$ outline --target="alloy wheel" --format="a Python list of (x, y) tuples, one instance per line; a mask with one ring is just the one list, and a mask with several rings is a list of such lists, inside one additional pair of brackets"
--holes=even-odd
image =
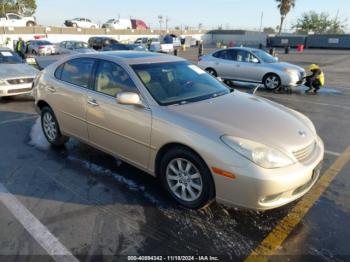
[(166, 180), (170, 189), (174, 195), (183, 201), (190, 202), (197, 200), (201, 196), (203, 189), (203, 184), (202, 177), (197, 167), (193, 163), (188, 160), (181, 158), (176, 158), (170, 161), (166, 169)]
[(46, 112), (43, 116), (43, 128), (45, 133), (47, 137), (50, 141), (54, 141), (56, 138), (58, 133), (57, 126), (53, 117), (49, 112)]

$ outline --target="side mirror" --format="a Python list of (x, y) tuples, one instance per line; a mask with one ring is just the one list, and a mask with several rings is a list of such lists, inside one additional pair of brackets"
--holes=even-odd
[(143, 104), (139, 95), (139, 94), (131, 92), (124, 92), (117, 94), (116, 101), (117, 99), (117, 103), (124, 105), (133, 105), (143, 107)]
[(254, 63), (260, 63), (260, 61), (255, 57), (253, 58), (252, 58), (251, 62)]

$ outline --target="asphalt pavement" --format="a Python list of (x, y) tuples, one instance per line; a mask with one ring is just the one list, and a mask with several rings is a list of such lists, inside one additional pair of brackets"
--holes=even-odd
[[(211, 256), (221, 261), (255, 259), (266, 253), (271, 261), (285, 259), (296, 261), (312, 260), (319, 261), (350, 261), (350, 255), (350, 165), (348, 160), (350, 140), (350, 76), (346, 72), (350, 64), (350, 51), (307, 50), (304, 54), (293, 52), (288, 55), (280, 55), (281, 60), (291, 61), (302, 66), (317, 62), (324, 68), (328, 84), (318, 95), (305, 95), (302, 88), (296, 88), (291, 95), (274, 93), (259, 90), (256, 95), (275, 101), (299, 111), (311, 118), (326, 146), (326, 152), (320, 183), (301, 200), (272, 211), (259, 212), (223, 206), (215, 203), (203, 210), (195, 211), (183, 209), (166, 196), (157, 180), (129, 165), (73, 139), (63, 149), (53, 149), (46, 142), (41, 131), (39, 119), (34, 110), (32, 98), (25, 96), (0, 100), (0, 261), (131, 261), (132, 256), (163, 256), (171, 261), (172, 256), (184, 255)], [(192, 49), (179, 54), (195, 62), (197, 49)], [(237, 84), (236, 89), (245, 92), (251, 92), (253, 86)]]

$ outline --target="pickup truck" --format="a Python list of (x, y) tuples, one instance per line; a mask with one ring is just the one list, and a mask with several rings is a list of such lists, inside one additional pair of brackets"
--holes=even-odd
[(0, 27), (27, 27), (25, 26), (31, 27), (37, 25), (35, 17), (24, 17), (17, 14), (11, 13), (7, 13), (7, 14), (0, 16)]

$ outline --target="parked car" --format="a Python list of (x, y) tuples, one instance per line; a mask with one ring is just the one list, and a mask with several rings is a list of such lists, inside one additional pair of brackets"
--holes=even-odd
[(8, 13), (4, 15), (0, 15), (0, 27), (27, 27), (25, 26), (31, 27), (37, 25), (35, 17), (26, 17), (16, 14), (12, 13)]
[(27, 42), (27, 52), (28, 54), (37, 55), (49, 55), (56, 54), (57, 52), (57, 47), (53, 44), (50, 42), (46, 40), (31, 40)]
[(246, 82), (262, 83), (269, 90), (274, 90), (282, 85), (288, 87), (301, 85), (306, 74), (304, 69), (296, 65), (283, 62), (279, 62), (276, 58), (270, 55), (263, 50), (251, 48), (229, 48), (227, 49), (217, 50), (207, 55), (203, 56), (199, 59), (198, 66), (214, 76), (218, 76), (225, 80), (241, 81)]
[(117, 44), (112, 44), (107, 46), (102, 49), (102, 51), (124, 51), (128, 50), (141, 51), (147, 51), (147, 50), (144, 46), (136, 44), (123, 44), (119, 43)]
[(164, 53), (173, 53), (174, 51), (174, 45), (171, 43), (170, 43), (152, 42), (150, 45), (149, 51), (153, 52)]
[(36, 107), (41, 116), (42, 127), (46, 138), (54, 146), (60, 146), (67, 142), (68, 137), (74, 137), (129, 163), (160, 179), (167, 192), (180, 204), (189, 208), (201, 208), (216, 198), (219, 202), (259, 210), (276, 208), (291, 202), (301, 197), (313, 187), (320, 175), (320, 164), (324, 156), (324, 145), (313, 124), (307, 117), (298, 112), (263, 98), (228, 89), (225, 85), (198, 67), (179, 57), (145, 52), (112, 52), (78, 55), (61, 60), (42, 71), (35, 82), (34, 94)]
[(118, 30), (129, 29), (133, 29), (132, 24), (130, 19), (111, 19), (102, 25), (102, 28), (106, 28)]
[(120, 43), (116, 40), (112, 38), (108, 37), (90, 37), (88, 41), (89, 47), (94, 49), (96, 50), (100, 50), (107, 46), (111, 45), (112, 44), (116, 44)]
[(58, 52), (61, 54), (70, 54), (83, 53), (96, 52), (94, 49), (90, 48), (89, 47), (88, 43), (87, 43), (80, 41), (64, 41), (59, 44), (59, 48)]
[(137, 38), (134, 43), (137, 44), (148, 44), (150, 40), (150, 38), (146, 37), (140, 37), (142, 38)]
[(39, 71), (27, 64), (23, 62), (22, 58), (15, 53), (9, 49), (5, 48), (0, 48), (0, 97), (6, 97), (31, 93), (33, 81)]
[(83, 28), (89, 28), (93, 29), (95, 28), (99, 28), (98, 24), (94, 23), (89, 19), (85, 18), (75, 18), (71, 20), (66, 20), (64, 24), (68, 27)]

